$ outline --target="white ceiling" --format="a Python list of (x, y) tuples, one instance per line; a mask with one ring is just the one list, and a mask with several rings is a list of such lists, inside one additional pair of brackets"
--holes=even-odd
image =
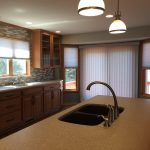
[[(79, 0), (0, 0), (0, 20), (9, 23), (32, 29), (43, 29), (48, 30), (54, 32), (57, 30), (61, 30), (63, 35), (68, 34), (84, 33), (91, 32), (107, 30), (113, 19), (108, 19), (104, 16), (109, 13), (114, 13), (117, 4), (117, 0), (104, 0), (106, 7), (106, 11), (102, 16), (92, 17), (84, 17), (79, 15), (77, 11)], [(120, 7), (122, 14), (122, 19), (126, 24), (128, 28), (136, 27), (141, 26), (150, 26), (150, 0), (120, 0)], [(26, 25), (25, 22), (29, 21), (33, 23), (32, 25)]]

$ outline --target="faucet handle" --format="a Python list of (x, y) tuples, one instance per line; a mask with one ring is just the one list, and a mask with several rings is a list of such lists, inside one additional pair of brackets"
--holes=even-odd
[(101, 116), (104, 120), (104, 125), (103, 123), (104, 127), (110, 127), (111, 125), (108, 118), (107, 118), (102, 115)]

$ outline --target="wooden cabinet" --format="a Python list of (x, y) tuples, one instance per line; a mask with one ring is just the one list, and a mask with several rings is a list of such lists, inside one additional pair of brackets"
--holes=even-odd
[(44, 84), (37, 86), (24, 88), (20, 89), (16, 89), (12, 91), (2, 92), (0, 92), (0, 137), (4, 134), (8, 133), (26, 126), (47, 116), (55, 113), (59, 111), (61, 107), (61, 93), (62, 83), (60, 82), (54, 82), (56, 83)]
[(43, 30), (33, 30), (32, 35), (32, 62), (33, 68), (44, 68), (60, 66), (60, 36), (50, 32)]
[(61, 99), (60, 95), (61, 93), (60, 89), (54, 89), (52, 93), (53, 93), (52, 99), (53, 103), (53, 109), (54, 111), (58, 111), (60, 109), (61, 105)]
[(25, 122), (29, 122), (31, 121), (39, 118), (42, 117), (43, 113), (43, 89), (41, 88), (31, 88), (27, 89), (24, 89), (23, 92), (23, 119)]
[(61, 50), (60, 52), (61, 48), (60, 45), (61, 41), (60, 40), (60, 36), (58, 35), (53, 35), (52, 41), (53, 39), (53, 45), (52, 43), (53, 47), (53, 53), (52, 62), (53, 66), (58, 67), (56, 66), (60, 66), (61, 62)]
[(6, 131), (12, 128), (15, 128), (20, 125), (22, 121), (21, 104), (21, 92), (19, 91), (15, 91), (11, 92), (8, 92), (0, 93), (0, 112), (1, 110), (0, 115), (0, 132), (3, 132), (5, 129)]
[(52, 113), (58, 111), (61, 107), (61, 95), (60, 84), (53, 84), (51, 85), (45, 86), (44, 89), (44, 113), (49, 114), (47, 113)]

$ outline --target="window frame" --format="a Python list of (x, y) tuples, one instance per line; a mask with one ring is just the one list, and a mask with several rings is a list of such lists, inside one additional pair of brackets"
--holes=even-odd
[(143, 67), (143, 63), (142, 65), (143, 61), (143, 45), (146, 43), (150, 43), (150, 39), (145, 40), (141, 41), (140, 45), (139, 60), (139, 85), (138, 83), (139, 87), (138, 85), (139, 89), (139, 92), (138, 93), (139, 97), (144, 98), (150, 98), (150, 94), (147, 94), (146, 91), (145, 82), (146, 84), (146, 70), (149, 70), (150, 68), (150, 67)]
[[(23, 58), (19, 57), (21, 58), (11, 57), (0, 57), (0, 59), (8, 59), (9, 60), (8, 64), (9, 62), (9, 74), (7, 75), (1, 75), (0, 78), (5, 78), (14, 77), (18, 76), (15, 74), (14, 76), (13, 71), (13, 59), (24, 60), (26, 60), (26, 74), (23, 74), (23, 76), (30, 76), (30, 72), (31, 72), (30, 68), (31, 54), (31, 49), (30, 51), (31, 47), (31, 42), (27, 40), (23, 40), (10, 38), (6, 37), (2, 37), (0, 38), (15, 40), (24, 42), (28, 42), (29, 46), (29, 58)], [(14, 51), (13, 52), (14, 54)]]
[[(63, 88), (64, 86), (63, 91), (66, 92), (79, 92), (80, 90), (80, 51), (79, 46), (73, 45), (64, 44), (63, 46), (62, 44), (62, 69), (63, 67), (62, 71), (62, 75), (61, 75), (64, 81), (63, 84)], [(77, 48), (78, 50), (78, 67), (65, 67), (64, 64), (64, 49), (67, 48)], [(66, 84), (65, 79), (65, 69), (67, 68), (76, 68), (76, 89), (75, 90), (73, 89), (65, 89), (65, 82)]]
[[(9, 74), (8, 75), (5, 74), (5, 75), (1, 75), (0, 78), (5, 78), (6, 77), (7, 78), (7, 77), (14, 77), (17, 76), (16, 74), (13, 74), (13, 60), (14, 58), (2, 58), (2, 59), (9, 59), (8, 62), (9, 63)], [(23, 74), (23, 76), (30, 76), (30, 59), (18, 59), (18, 60), (25, 60), (26, 61), (26, 73), (25, 74)], [(0, 57), (1, 58), (1, 57)], [(15, 58), (16, 59), (16, 58)]]

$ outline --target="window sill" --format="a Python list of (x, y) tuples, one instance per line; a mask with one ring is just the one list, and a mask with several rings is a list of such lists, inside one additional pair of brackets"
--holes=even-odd
[(144, 95), (140, 95), (140, 98), (150, 98), (150, 94), (142, 94)]
[[(0, 79), (12, 79), (18, 77), (16, 76), (0, 76)], [(32, 77), (29, 75), (22, 75), (25, 77)]]
[(73, 93), (78, 93), (80, 91), (76, 90), (64, 90), (63, 93), (70, 93), (68, 92)]

